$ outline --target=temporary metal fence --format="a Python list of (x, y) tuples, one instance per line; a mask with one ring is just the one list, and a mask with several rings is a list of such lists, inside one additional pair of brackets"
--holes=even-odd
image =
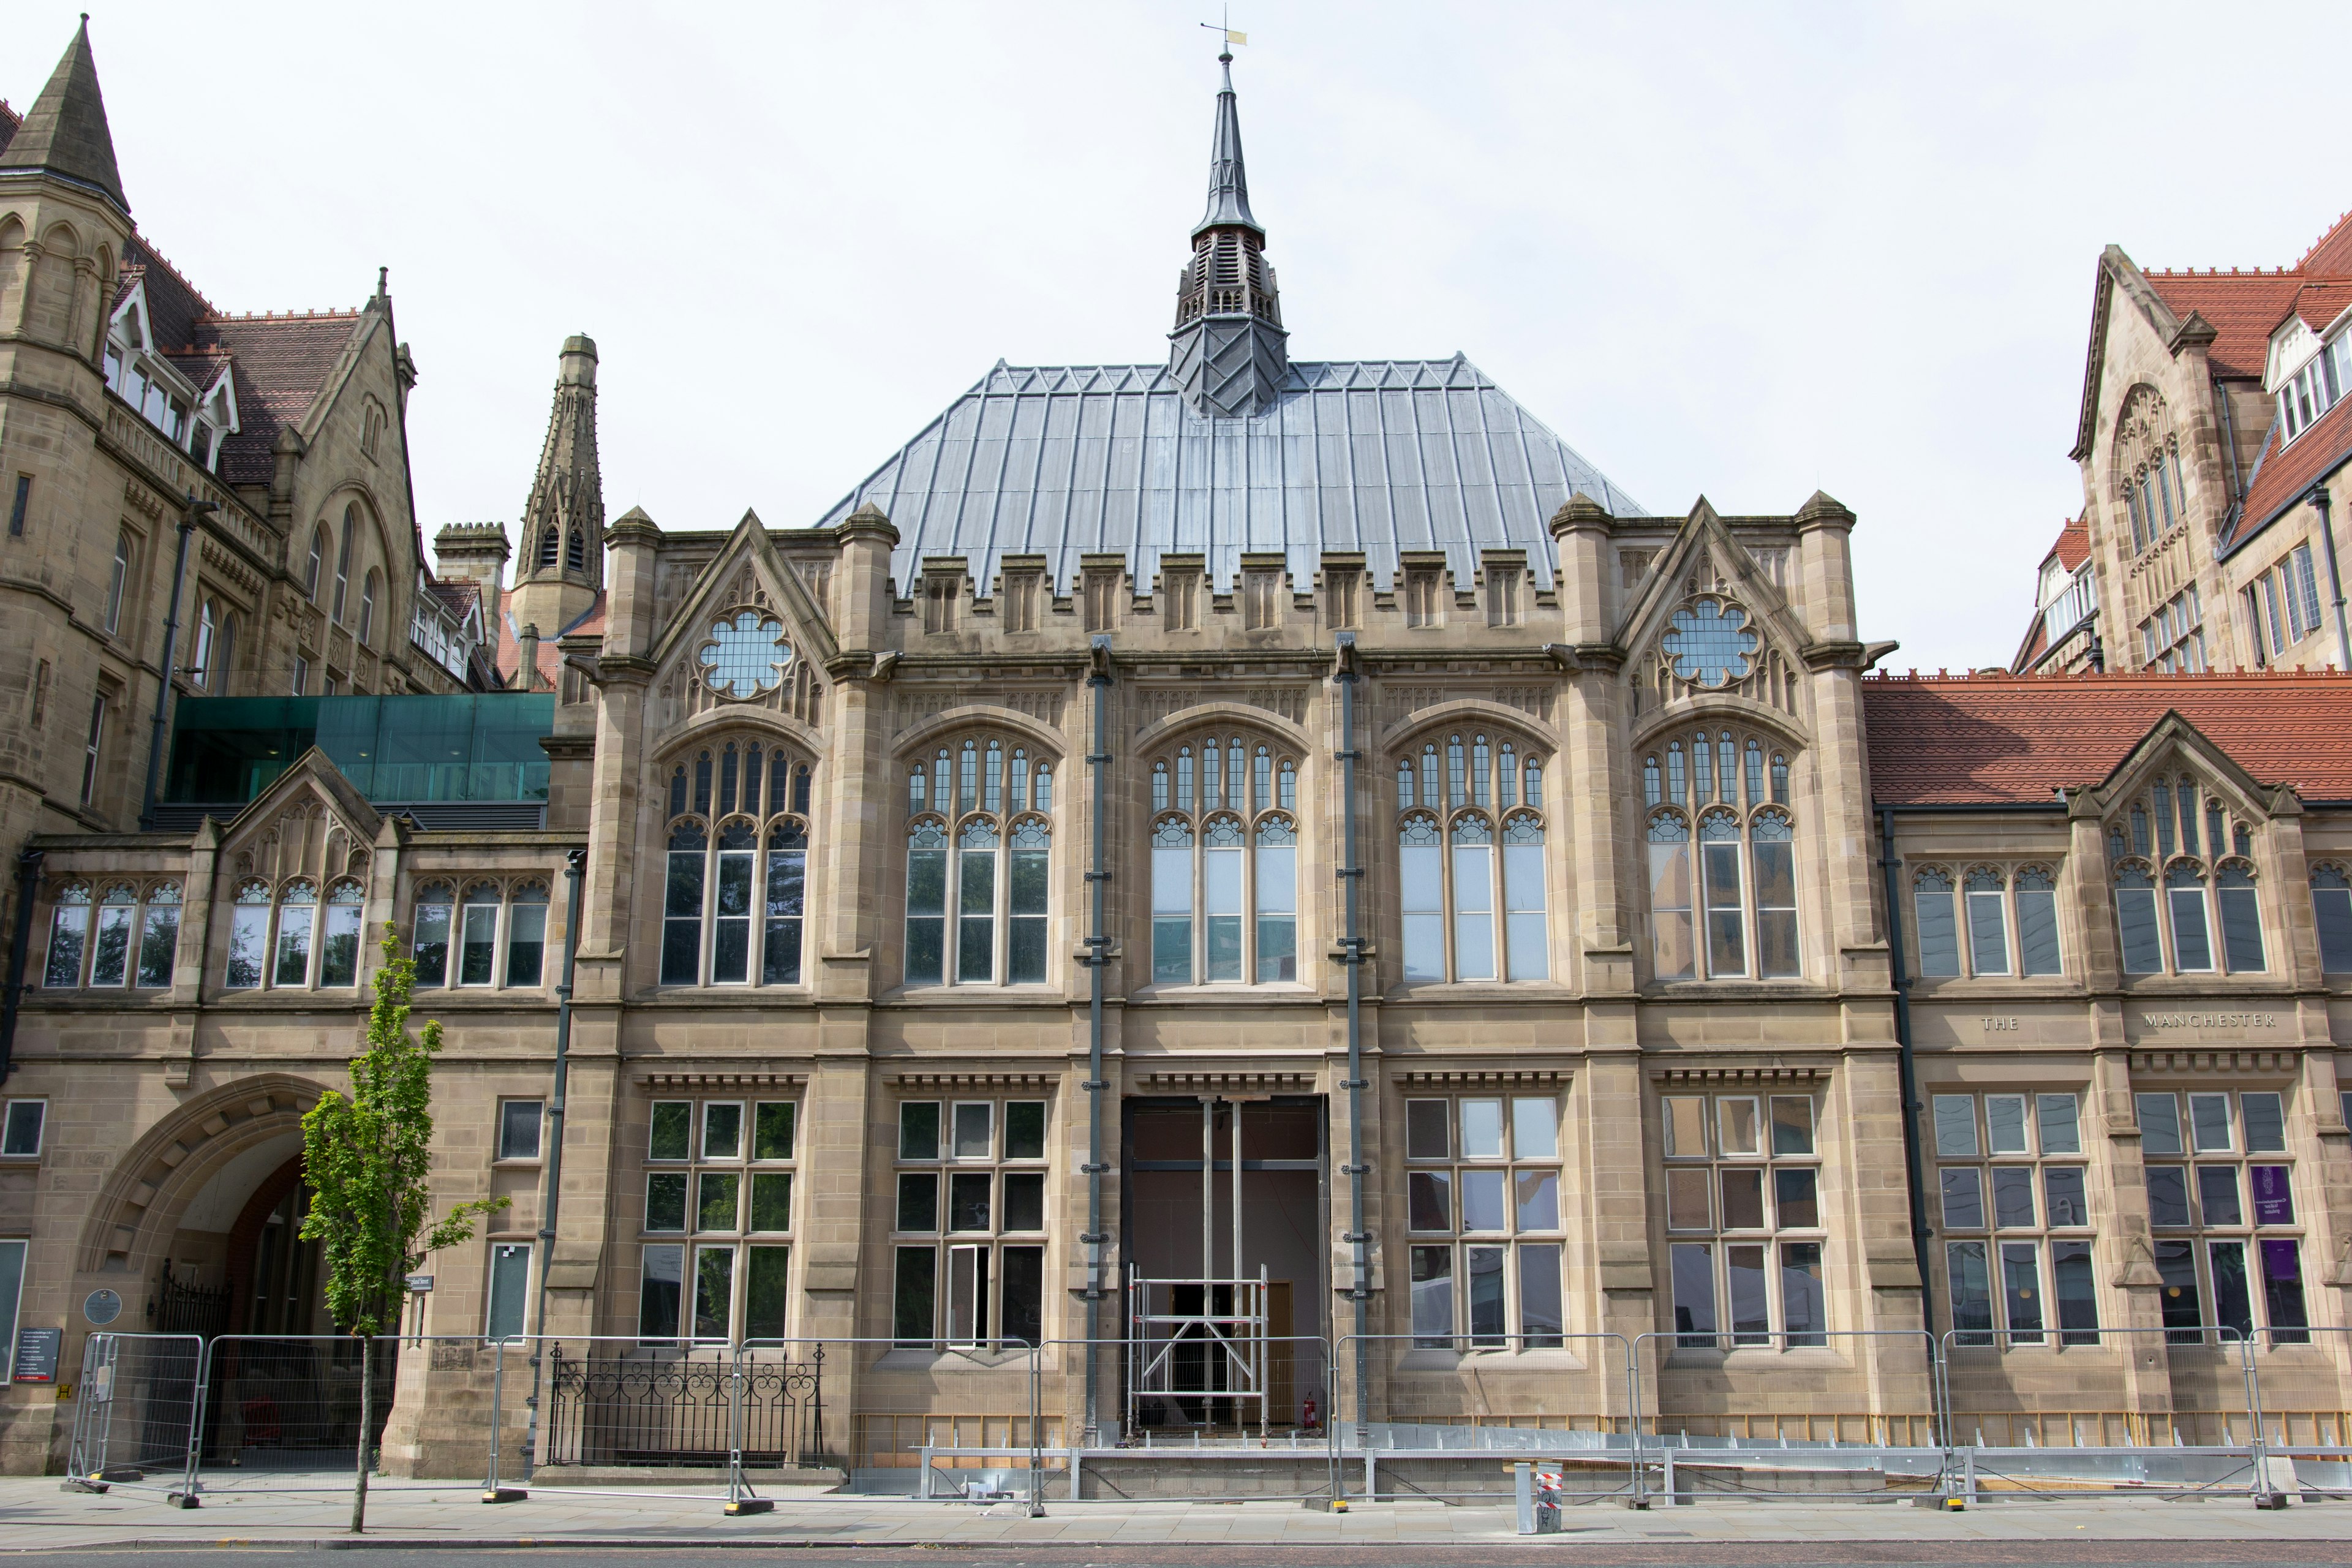
[[(1475, 1369), (1483, 1353), (1557, 1350), (1581, 1361), (1601, 1396), (1589, 1410), (1548, 1413), (1537, 1418), (1561, 1426), (1465, 1427), (1440, 1412), (1391, 1408), (1387, 1422), (1373, 1421), (1367, 1403), (1374, 1391), (1360, 1384), (1353, 1388), (1353, 1421), (1331, 1424), (1333, 1497), (1347, 1500), (1346, 1469), (1354, 1461), (1363, 1499), (1381, 1500), (1384, 1469), (1390, 1497), (1504, 1499), (1511, 1497), (1519, 1461), (1557, 1462), (1561, 1477), (1573, 1473), (1610, 1483), (1577, 1489), (1561, 1501), (1638, 1500), (1643, 1493), (1638, 1439), (1639, 1384), (1633, 1342), (1618, 1332), (1350, 1333), (1337, 1341), (1334, 1367), (1355, 1366), (1357, 1347), (1388, 1348), (1391, 1354), (1371, 1375), (1391, 1390), (1398, 1376), (1443, 1373), (1447, 1367), (1413, 1368), (1401, 1364), (1418, 1351), (1456, 1355), (1455, 1366)], [(1459, 1479), (1471, 1454), (1492, 1455), (1494, 1481), (1478, 1487), (1448, 1485), (1444, 1474)], [(1552, 1365), (1538, 1373), (1555, 1390), (1569, 1369)], [(1619, 1390), (1624, 1398), (1622, 1408), (1610, 1408)]]
[[(1013, 1501), (1035, 1513), (1049, 1500), (1508, 1500), (1519, 1466), (1541, 1465), (1549, 1504), (1748, 1499), (2133, 1495), (2250, 1497), (2352, 1495), (2352, 1415), (2265, 1409), (2264, 1373), (2344, 1387), (2352, 1329), (2295, 1326), (2254, 1331), (2177, 1325), (2139, 1329), (1882, 1331), (1256, 1336), (1258, 1394), (1243, 1422), (1219, 1420), (1227, 1390), (1185, 1387), (1137, 1405), (1117, 1377), (1167, 1347), (1165, 1337), (961, 1344), (840, 1336), (703, 1343), (626, 1336), (462, 1337), (92, 1333), (85, 1343), (71, 1438), (69, 1486), (152, 1489), (192, 1508), (207, 1493), (340, 1494), (353, 1485), (363, 1378), (373, 1382), (370, 1486), (397, 1492), (480, 1489), (486, 1502), (529, 1495), (689, 1500), (747, 1514), (772, 1508), (762, 1489), (870, 1501), (867, 1481), (929, 1500)], [(2116, 1404), (2133, 1408), (2132, 1377), (2147, 1373), (2189, 1403), (2107, 1443), (2067, 1411), (2038, 1412), (2016, 1384), (2063, 1357), (2113, 1368)], [(1922, 1432), (1922, 1442), (1813, 1436), (1824, 1394), (1842, 1378), (1875, 1406), (1890, 1386), (1923, 1390), (1931, 1408), (1872, 1420)], [(1104, 1411), (1158, 1414), (1088, 1437), (1064, 1430), (1081, 1360), (1114, 1370), (1100, 1393)], [(1487, 1399), (1496, 1374), (1530, 1379), (1540, 1411), (1465, 1416), (1472, 1384)], [(917, 1440), (877, 1452), (867, 1424), (914, 1422)], [(943, 1386), (960, 1381), (967, 1404), (986, 1415), (937, 1415)], [(1362, 1385), (1342, 1376), (1361, 1353), (1373, 1371)], [(905, 1454), (913, 1470), (866, 1470)]]
[(204, 1342), (199, 1335), (99, 1332), (85, 1340), (68, 1456), (69, 1485), (100, 1491), (113, 1486), (163, 1491), (177, 1502), (192, 1493), (197, 1460), (195, 1435), (203, 1387)]

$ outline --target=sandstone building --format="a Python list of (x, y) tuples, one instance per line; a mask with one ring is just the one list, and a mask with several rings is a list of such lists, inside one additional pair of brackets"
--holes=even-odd
[[(2041, 1442), (2214, 1436), (2239, 1397), (2228, 1334), (2256, 1335), (2295, 1423), (2343, 1418), (2345, 1304), (2352, 1169), (2331, 1021), (2352, 972), (2352, 677), (2256, 672), (1951, 680), (1874, 677), (1848, 558), (1854, 515), (1822, 494), (1780, 515), (1649, 512), (1468, 362), (1297, 358), (1247, 189), (1231, 81), (1217, 97), (1209, 206), (1189, 238), (1166, 354), (1133, 365), (994, 368), (810, 526), (697, 530), (601, 510), (592, 343), (564, 344), (550, 433), (520, 527), (445, 531), (442, 563), (485, 606), (505, 694), (473, 699), (465, 811), (386, 784), (324, 704), (311, 730), (183, 705), (167, 823), (38, 818), (0, 1166), (0, 1259), (22, 1324), (65, 1326), (68, 1365), (104, 1290), (134, 1325), (324, 1331), (299, 1219), (298, 1118), (355, 1048), (381, 925), (395, 928), (449, 1037), (437, 1083), (442, 1195), (513, 1198), (478, 1245), (436, 1260), (429, 1332), (604, 1334), (608, 1357), (656, 1363), (698, 1343), (830, 1338), (824, 1446), (860, 1469), (904, 1467), (933, 1421), (1022, 1415), (1033, 1342), (1056, 1441), (1224, 1416), (1294, 1426), (1330, 1371), (1351, 1416), (1923, 1439), (1939, 1399), (1920, 1335), (1954, 1333), (1953, 1420)], [(1116, 1344), (1139, 1316), (1210, 1319), (1267, 1352), (1245, 1373), (1199, 1352), (1139, 1377)], [(5, 1394), (5, 1462), (36, 1470), (58, 1454), (71, 1407), (21, 1384)], [(25, 147), (38, 105), (5, 165), (0, 213), (53, 201), (128, 226)], [(11, 302), (5, 352), (43, 360), (109, 423), (125, 412), (79, 348), (37, 345)], [(405, 1363), (391, 1446), (422, 1429), (444, 1369)], [(84, 573), (39, 599), (86, 633), (103, 580)], [(1167, 1395), (1165, 1375), (1223, 1378), (1223, 1400)], [(569, 1048), (561, 1131), (549, 1116), (559, 1028)], [(47, 264), (16, 247), (0, 289)], [(560, 1212), (540, 1206), (559, 1149)]]
[(2339, 556), (2352, 541), (2352, 521), (2336, 519), (2332, 497), (2352, 449), (2352, 214), (2345, 215), (2292, 267), (2145, 272), (2117, 246), (2098, 259), (2085, 377), (2073, 456), (2083, 470), (2084, 506), (2038, 569), (2036, 615), (2013, 666), (2021, 671), (2098, 668), (2182, 671), (2352, 668)]

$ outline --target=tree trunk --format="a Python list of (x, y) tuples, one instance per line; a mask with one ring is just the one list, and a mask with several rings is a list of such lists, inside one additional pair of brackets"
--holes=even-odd
[(371, 1459), (371, 1442), (373, 1425), (373, 1339), (363, 1335), (360, 1337), (362, 1369), (361, 1410), (355, 1467), (355, 1479), (351, 1531), (353, 1534), (363, 1534)]

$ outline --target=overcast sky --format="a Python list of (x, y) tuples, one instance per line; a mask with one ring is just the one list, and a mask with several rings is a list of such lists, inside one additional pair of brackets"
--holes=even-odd
[[(2324, 90), (2278, 44), (2341, 35), (2341, 6), (2260, 6), (2264, 25), (2214, 27), (2211, 5), (1426, 4), (1250, 0), (1232, 16), (1250, 180), (1297, 358), (1443, 357), (1460, 350), (1650, 510), (1792, 511), (1818, 487), (1853, 508), (1864, 635), (1902, 639), (1894, 668), (2006, 663), (2029, 615), (2032, 569), (2082, 495), (2072, 447), (2096, 257), (2112, 241), (2147, 267), (2291, 264), (2349, 201), (2324, 138), (2305, 156), (2279, 144), (2274, 118)], [(356, 306), (387, 265), (400, 328), (422, 370), (408, 419), (422, 523), (516, 519), (529, 489), (562, 338), (584, 331), (599, 343), (602, 455), (609, 514), (638, 504), (670, 529), (726, 528), (751, 506), (773, 527), (810, 522), (994, 363), (1139, 363), (1163, 357), (1177, 273), (1202, 203), (1216, 68), (1208, 1), (1066, 4), (272, 5), (101, 4), (91, 31), (127, 194), (143, 233), (225, 310)], [(91, 1), (19, 3), (1, 94), (27, 105)]]

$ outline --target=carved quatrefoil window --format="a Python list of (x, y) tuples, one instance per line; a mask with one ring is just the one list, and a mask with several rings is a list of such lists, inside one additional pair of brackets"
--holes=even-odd
[(1717, 597), (1701, 596), (1674, 614), (1662, 645), (1678, 679), (1706, 688), (1719, 688), (1748, 677), (1759, 640), (1756, 633), (1746, 629), (1747, 613), (1738, 605)]
[(779, 687), (793, 657), (779, 620), (753, 610), (745, 610), (714, 624), (709, 639), (698, 651), (705, 681), (717, 694), (740, 700), (752, 698)]

